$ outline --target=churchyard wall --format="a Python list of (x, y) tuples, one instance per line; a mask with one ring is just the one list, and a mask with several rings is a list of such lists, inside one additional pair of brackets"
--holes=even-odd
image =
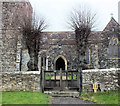
[[(112, 89), (118, 89), (120, 86), (118, 83), (119, 78), (118, 74), (120, 70), (120, 69), (93, 69), (89, 70), (83, 70), (82, 73), (82, 83), (83, 91), (87, 91), (92, 92), (93, 90), (93, 84), (95, 83), (99, 84), (100, 90), (102, 91), (106, 91)], [(18, 72), (12, 73), (8, 72), (4, 73), (1, 74), (2, 82), (0, 88), (1, 86), (0, 90), (5, 91), (13, 91), (17, 90), (32, 91), (39, 91), (41, 90), (40, 79), (40, 72), (38, 71), (33, 72), (29, 71), (31, 72), (27, 71), (29, 72)]]

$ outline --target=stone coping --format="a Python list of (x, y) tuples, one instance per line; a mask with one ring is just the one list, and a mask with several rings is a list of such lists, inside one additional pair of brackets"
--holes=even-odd
[[(115, 71), (120, 71), (120, 68), (112, 68), (108, 69), (92, 69), (86, 70), (82, 70), (82, 73), (87, 72), (102, 72)], [(19, 72), (4, 72), (0, 73), (1, 74), (40, 74), (40, 71), (30, 71), (24, 72), (26, 71), (21, 71)]]
[(30, 71), (26, 72), (22, 71), (24, 72), (21, 71), (19, 72), (4, 72), (0, 73), (1, 74), (40, 74), (40, 71)]
[(110, 71), (120, 71), (120, 68), (111, 68), (109, 69), (94, 69), (82, 70), (83, 74), (85, 72), (97, 72)]

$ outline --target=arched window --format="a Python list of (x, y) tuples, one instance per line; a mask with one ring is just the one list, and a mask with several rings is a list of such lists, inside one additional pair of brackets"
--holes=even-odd
[(119, 58), (120, 56), (120, 48), (118, 40), (118, 38), (113, 38), (110, 40), (109, 47), (109, 57), (112, 58)]

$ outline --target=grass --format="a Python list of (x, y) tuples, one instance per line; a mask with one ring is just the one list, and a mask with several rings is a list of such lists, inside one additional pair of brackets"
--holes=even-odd
[[(73, 80), (76, 80), (77, 78), (74, 74), (73, 76)], [(69, 75), (69, 79), (72, 79), (72, 75)]]
[(4, 91), (6, 92), (2, 92), (2, 104), (48, 104), (50, 102), (51, 98), (51, 97), (47, 95), (40, 92), (34, 92), (20, 91)]
[(50, 80), (53, 76), (46, 76), (46, 80)]
[(118, 93), (118, 90), (111, 90), (107, 92), (99, 92), (95, 94), (96, 93), (85, 93), (83, 92), (80, 97), (82, 99), (92, 101), (96, 103), (97, 104), (118, 104), (118, 100), (120, 96), (120, 93)]

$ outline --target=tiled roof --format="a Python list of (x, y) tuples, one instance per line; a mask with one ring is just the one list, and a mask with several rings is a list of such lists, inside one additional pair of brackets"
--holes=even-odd
[(93, 42), (91, 43), (98, 42), (99, 43), (101, 39), (101, 35), (102, 31), (92, 31), (91, 34), (90, 33), (88, 40), (89, 38), (89, 41)]
[[(73, 31), (70, 31), (66, 32), (43, 32), (42, 35), (42, 40), (44, 45), (55, 44), (60, 44), (58, 43), (63, 44), (75, 44), (75, 32)], [(109, 36), (112, 31), (112, 27), (113, 29), (114, 27), (117, 32), (116, 27), (117, 29), (119, 24), (115, 21), (116, 20), (112, 17), (110, 21), (107, 25), (103, 31), (92, 31), (90, 34), (88, 39), (90, 43), (98, 43), (102, 42), (104, 36), (109, 37), (108, 34)]]

